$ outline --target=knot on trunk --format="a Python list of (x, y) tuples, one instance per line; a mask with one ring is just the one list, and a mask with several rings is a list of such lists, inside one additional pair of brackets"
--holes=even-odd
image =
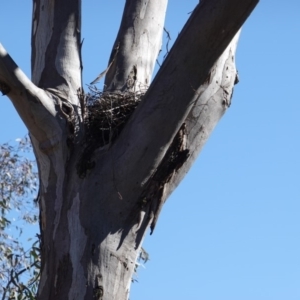
[(100, 300), (102, 300), (104, 295), (104, 289), (102, 283), (102, 275), (100, 274), (96, 276), (95, 281), (95, 287), (93, 289), (93, 299)]

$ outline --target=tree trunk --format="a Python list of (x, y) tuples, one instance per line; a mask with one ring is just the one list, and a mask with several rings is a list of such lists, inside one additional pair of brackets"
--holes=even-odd
[(41, 277), (37, 299), (100, 299), (104, 300), (127, 299), (138, 253), (146, 230), (150, 226), (152, 232), (164, 202), (189, 169), (213, 129), (230, 104), (233, 86), (236, 80), (234, 60), (239, 29), (256, 4), (257, 0), (220, 0), (202, 1), (195, 9), (147, 92), (156, 58), (160, 48), (167, 1), (155, 1), (127, 0), (120, 28), (106, 71), (105, 90), (106, 95), (122, 95), (125, 100), (146, 93), (120, 133), (112, 131), (106, 144), (100, 143), (101, 137), (91, 133), (90, 121), (86, 99), (82, 94), (81, 72), (80, 1), (62, 1), (34, 0), (32, 35), (32, 83), (21, 71), (0, 45), (0, 90), (10, 98), (29, 130), (38, 164), (40, 180), (40, 191), (39, 195), (42, 257)]

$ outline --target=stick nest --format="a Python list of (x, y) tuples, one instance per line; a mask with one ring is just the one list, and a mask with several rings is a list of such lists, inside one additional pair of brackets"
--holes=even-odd
[(143, 92), (135, 93), (137, 92), (127, 92), (123, 93), (119, 92), (102, 92), (94, 87), (90, 87), (90, 92), (84, 96), (86, 97), (85, 114), (86, 140), (87, 144), (97, 144), (97, 147), (101, 147), (112, 142), (120, 133), (131, 115), (144, 96)]
[(84, 118), (85, 130), (85, 140), (83, 146), (83, 151), (80, 159), (77, 165), (77, 170), (80, 177), (85, 177), (87, 170), (92, 169), (96, 163), (92, 161), (92, 156), (95, 150), (113, 142), (116, 137), (120, 134), (126, 123), (142, 99), (145, 93), (143, 92), (103, 92), (94, 87), (89, 87), (90, 91), (88, 94), (83, 94), (79, 95), (81, 102), (82, 110)]

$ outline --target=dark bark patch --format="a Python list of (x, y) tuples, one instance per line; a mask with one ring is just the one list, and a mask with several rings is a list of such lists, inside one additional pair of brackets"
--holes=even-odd
[[(92, 289), (92, 295), (85, 294), (85, 299), (91, 299), (102, 300), (104, 296), (104, 290), (103, 277), (101, 273), (97, 273), (99, 274), (95, 274), (94, 281)], [(92, 296), (92, 299), (91, 297)]]
[(185, 122), (179, 130), (172, 142), (162, 161), (153, 176), (149, 181), (148, 187), (144, 191), (142, 195), (142, 199), (147, 199), (143, 201), (151, 202), (151, 214), (150, 216), (152, 220), (150, 227), (151, 231), (151, 235), (153, 232), (159, 215), (165, 200), (163, 197), (163, 191), (166, 184), (170, 182), (175, 172), (179, 170), (188, 158), (189, 156), (189, 149), (186, 149), (186, 145), (185, 141), (186, 137), (186, 127)]
[(102, 300), (103, 299), (104, 291), (103, 286), (96, 286), (93, 290), (93, 298), (98, 300)]
[[(146, 184), (144, 189), (139, 198), (138, 202), (127, 220), (129, 224), (138, 223), (138, 227), (136, 239), (136, 248), (138, 247), (149, 224), (151, 221), (150, 227), (151, 231), (150, 234), (152, 234), (154, 230), (157, 221), (163, 205), (165, 201), (164, 190), (166, 186), (172, 179), (174, 175), (183, 165), (189, 157), (189, 149), (187, 149), (186, 140), (186, 127), (185, 122), (178, 131), (156, 171)], [(131, 226), (127, 226), (127, 229), (123, 231), (119, 247), (120, 247), (123, 241), (130, 230)], [(141, 212), (145, 212), (144, 217), (142, 217)]]
[(101, 274), (100, 274), (96, 276), (95, 281), (95, 285), (93, 289), (93, 299), (102, 300), (104, 295), (104, 289), (102, 283), (103, 279)]
[[(60, 260), (58, 268), (56, 273), (57, 275), (57, 284), (55, 290), (55, 294), (51, 296), (51, 299), (55, 299), (55, 295), (58, 295), (56, 294), (62, 295), (68, 295), (71, 286), (72, 280), (72, 274), (73, 270), (72, 265), (69, 254), (67, 254), (63, 256), (62, 260)], [(70, 284), (65, 284), (68, 283)]]
[(2, 82), (0, 82), (0, 91), (1, 91), (3, 96), (8, 94), (11, 90), (11, 89), (6, 83)]
[(235, 85), (239, 83), (239, 75), (237, 70), (235, 79), (234, 84)]
[(95, 244), (92, 244), (92, 248), (91, 252), (92, 256), (94, 256), (96, 251), (96, 247)]

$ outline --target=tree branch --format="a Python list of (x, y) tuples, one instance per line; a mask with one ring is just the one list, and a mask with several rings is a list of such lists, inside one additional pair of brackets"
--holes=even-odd
[(237, 71), (235, 65), (235, 53), (240, 32), (238, 32), (232, 41), (212, 68), (207, 80), (197, 91), (199, 96), (184, 122), (186, 127), (185, 146), (189, 151), (189, 155), (182, 167), (173, 172), (172, 177), (166, 184), (164, 188), (164, 193), (161, 198), (160, 203), (161, 204), (156, 213), (153, 221), (151, 225), (151, 230), (153, 231), (161, 209), (164, 203), (180, 182), (188, 172), (195, 161), (214, 128), (219, 120), (223, 115), (231, 104), (231, 99), (233, 95), (233, 89), (237, 79)]
[(17, 65), (6, 51), (0, 43), (0, 90), (9, 97), (23, 121), (31, 134), (35, 136), (38, 141), (44, 141), (48, 135), (48, 138), (61, 132), (62, 125), (63, 120), (59, 119), (57, 113), (57, 109), (54, 102), (44, 90), (40, 89), (31, 82), (30, 80)]
[[(115, 165), (120, 166), (115, 175), (119, 180), (127, 174), (131, 174), (133, 182), (141, 182), (141, 186), (149, 180), (161, 161), (179, 129), (185, 121), (193, 106), (201, 95), (197, 91), (208, 78), (214, 64), (223, 52), (254, 8), (259, 0), (248, 0), (244, 1), (234, 0), (211, 0), (201, 2), (196, 8), (179, 36), (148, 91), (144, 99), (135, 112), (114, 146)], [(208, 111), (206, 116), (212, 117)]]
[(125, 6), (119, 31), (110, 57), (109, 64), (105, 80), (105, 89), (111, 91), (119, 90), (123, 91), (127, 90), (132, 91), (145, 91), (149, 86), (157, 57), (161, 48), (164, 22), (167, 4), (168, 0), (127, 0)]

